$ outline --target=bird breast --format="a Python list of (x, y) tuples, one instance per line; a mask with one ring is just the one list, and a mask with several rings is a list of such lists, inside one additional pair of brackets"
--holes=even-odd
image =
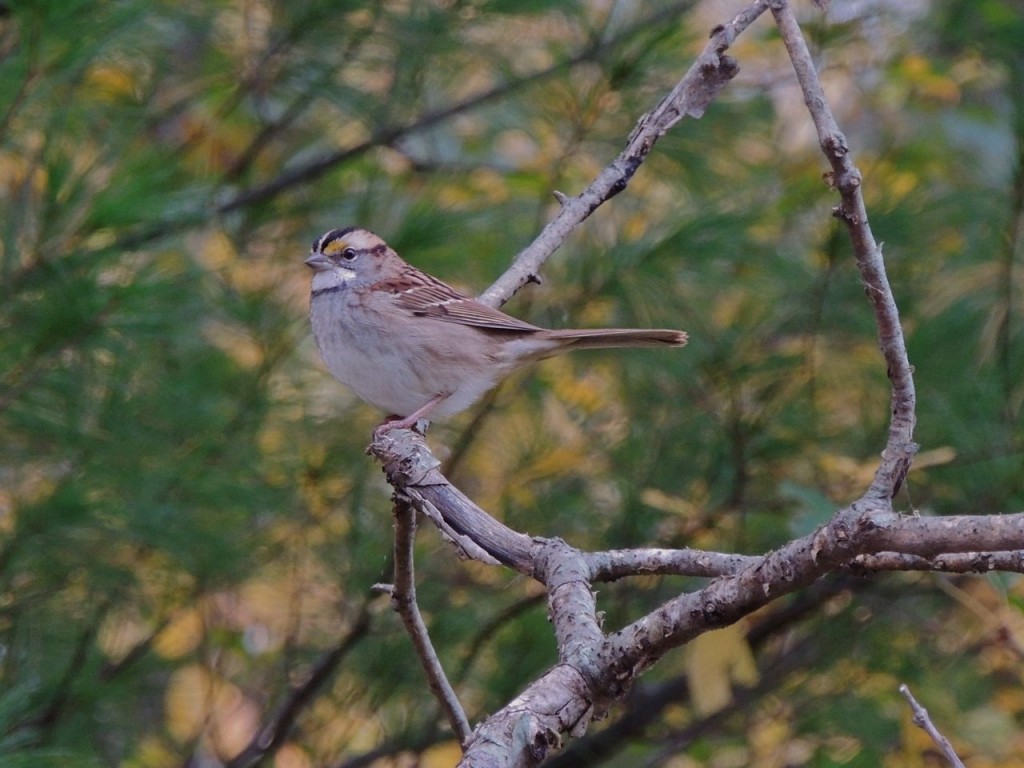
[[(494, 359), (488, 351), (493, 343), (480, 329), (417, 316), (394, 309), (393, 305), (381, 306), (363, 292), (349, 288), (314, 293), (311, 303), (311, 320), (315, 338), (323, 359), (332, 374), (365, 401), (390, 414), (407, 416), (439, 394), (448, 396), (431, 414), (436, 417), (450, 416), (467, 408), (516, 366), (511, 359)], [(354, 301), (364, 302), (364, 311), (352, 312), (349, 305)]]

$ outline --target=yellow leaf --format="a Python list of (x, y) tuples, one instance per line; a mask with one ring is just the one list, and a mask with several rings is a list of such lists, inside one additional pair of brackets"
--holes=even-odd
[(172, 736), (183, 742), (191, 740), (199, 735), (207, 718), (213, 683), (207, 671), (199, 665), (189, 665), (178, 670), (171, 675), (165, 694), (165, 709), (167, 717), (167, 727)]
[(142, 739), (135, 750), (135, 754), (123, 763), (123, 768), (171, 768), (181, 765), (181, 759), (179, 755), (160, 739), (150, 736)]
[(273, 757), (273, 768), (312, 768), (312, 762), (307, 754), (295, 744), (291, 743), (286, 743)]
[(646, 488), (641, 493), (641, 500), (644, 504), (657, 510), (677, 515), (687, 520), (698, 518), (701, 511), (696, 505), (689, 501), (654, 488)]
[(125, 69), (108, 64), (101, 64), (91, 67), (86, 76), (86, 83), (92, 90), (95, 96), (108, 101), (113, 101), (128, 97), (134, 97), (136, 93), (136, 83), (133, 74)]
[(183, 611), (170, 622), (154, 639), (153, 649), (160, 656), (170, 659), (182, 657), (194, 649), (204, 637), (204, 628), (202, 618), (199, 611), (193, 608)]
[(240, 366), (247, 368), (254, 368), (262, 362), (264, 356), (263, 350), (243, 328), (218, 321), (210, 320), (205, 323), (202, 329), (204, 339), (221, 350)]
[(138, 615), (137, 611), (132, 609), (126, 609), (111, 612), (103, 622), (98, 635), (97, 643), (104, 654), (114, 661), (118, 661), (122, 659), (134, 648), (140, 643), (144, 642), (152, 631), (150, 624)]
[(704, 716), (724, 708), (731, 699), (733, 682), (749, 687), (757, 682), (758, 674), (755, 663), (744, 633), (738, 624), (707, 633), (698, 637), (687, 646), (685, 665), (690, 693), (695, 709)]
[(916, 470), (948, 464), (954, 461), (957, 456), (956, 450), (951, 446), (943, 446), (932, 450), (921, 452), (915, 457), (911, 469)]
[(236, 755), (248, 744), (259, 725), (259, 712), (255, 704), (244, 695), (238, 687), (225, 681), (199, 665), (193, 664), (177, 670), (170, 678), (165, 695), (165, 705), (168, 732), (181, 741), (191, 741), (205, 732), (218, 755), (228, 757)]
[(276, 753), (274, 759), (274, 768), (312, 768), (313, 764), (309, 756), (301, 748), (294, 744), (289, 743), (282, 746)]
[(426, 750), (422, 755), (419, 764), (423, 768), (449, 768), (457, 763), (463, 754), (457, 742), (453, 741), (448, 741), (434, 746)]
[(711, 315), (712, 322), (716, 328), (730, 328), (738, 319), (743, 309), (746, 298), (742, 291), (723, 292), (715, 303)]
[(902, 62), (902, 73), (910, 83), (914, 85), (920, 95), (925, 98), (950, 104), (956, 104), (960, 98), (960, 91), (959, 84), (951, 77), (936, 72), (929, 59), (917, 54), (912, 54), (905, 57)]
[(237, 260), (238, 254), (233, 244), (223, 231), (215, 228), (205, 236), (200, 238), (194, 251), (200, 263), (210, 270), (215, 271), (223, 269)]

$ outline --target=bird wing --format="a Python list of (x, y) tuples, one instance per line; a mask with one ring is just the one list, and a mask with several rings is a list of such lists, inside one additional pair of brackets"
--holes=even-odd
[(446, 284), (417, 271), (415, 275), (406, 274), (401, 277), (383, 281), (372, 287), (378, 290), (384, 290), (394, 294), (398, 307), (418, 316), (490, 330), (531, 333), (542, 329), (513, 317), (457, 291)]

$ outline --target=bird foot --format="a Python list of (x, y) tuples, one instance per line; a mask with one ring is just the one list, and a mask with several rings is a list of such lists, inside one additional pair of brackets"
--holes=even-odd
[(393, 429), (412, 429), (425, 436), (426, 430), (430, 422), (425, 417), (440, 403), (448, 397), (449, 393), (436, 394), (432, 399), (412, 413), (404, 417), (393, 414), (389, 416), (379, 425), (375, 429), (373, 435), (375, 441), (382, 437), (384, 432)]
[(406, 417), (400, 417), (394, 414), (390, 415), (380, 424), (375, 427), (373, 431), (373, 440), (376, 441), (382, 438), (385, 432), (395, 429), (410, 429), (424, 436), (430, 423), (429, 420), (420, 417), (415, 413)]

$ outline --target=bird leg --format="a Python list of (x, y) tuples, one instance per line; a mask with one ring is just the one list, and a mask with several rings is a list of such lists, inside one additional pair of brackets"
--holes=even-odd
[(450, 393), (439, 393), (425, 404), (407, 416), (401, 417), (394, 414), (389, 416), (379, 425), (374, 430), (374, 439), (378, 439), (385, 430), (398, 429), (412, 429), (420, 420), (425, 418), (435, 407), (448, 398)]

